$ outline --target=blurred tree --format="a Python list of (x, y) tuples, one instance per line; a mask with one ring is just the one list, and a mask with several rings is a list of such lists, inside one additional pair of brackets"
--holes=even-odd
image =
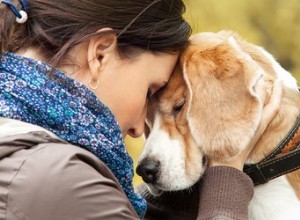
[(192, 25), (194, 32), (212, 31), (216, 32), (222, 29), (227, 29), (235, 31), (248, 41), (262, 46), (277, 58), (278, 62), (300, 80), (300, 41), (298, 40), (300, 36), (300, 5), (298, 0), (254, 0), (250, 1), (232, 0), (221, 1), (219, 0), (185, 0), (187, 7), (186, 18)]
[(265, 46), (266, 49), (274, 55), (282, 66), (293, 73), (300, 80), (300, 41), (298, 40), (300, 36), (300, 5), (298, 0), (289, 0), (285, 1), (281, 0), (268, 0), (260, 1), (256, 0), (250, 2), (253, 4), (251, 12), (249, 16), (254, 28), (253, 28), (260, 36), (260, 43)]

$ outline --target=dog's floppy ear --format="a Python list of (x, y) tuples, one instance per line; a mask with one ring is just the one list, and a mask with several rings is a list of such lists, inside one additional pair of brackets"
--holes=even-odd
[(225, 160), (234, 156), (244, 148), (246, 147), (257, 128), (260, 121), (261, 113), (263, 105), (258, 90), (262, 90), (259, 85), (263, 75), (263, 71), (251, 58), (240, 49), (233, 37), (214, 47), (200, 51), (196, 45), (191, 45), (183, 54), (180, 59), (185, 81), (189, 90), (190, 99), (187, 116), (189, 125), (193, 136), (198, 145), (208, 157), (220, 160)]

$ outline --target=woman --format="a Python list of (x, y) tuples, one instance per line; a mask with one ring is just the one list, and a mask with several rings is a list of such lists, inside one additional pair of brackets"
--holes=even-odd
[[(0, 170), (1, 193), (0, 200), (0, 219), (115, 219), (134, 219), (143, 218), (146, 210), (146, 201), (135, 193), (132, 186), (133, 166), (124, 146), (123, 137), (128, 134), (136, 138), (143, 134), (147, 95), (153, 94), (167, 83), (177, 60), (179, 52), (187, 46), (191, 27), (183, 20), (184, 5), (181, 0), (139, 0), (84, 0), (51, 0), (2, 0), (0, 4), (0, 41), (1, 45), (0, 78), (1, 89), (0, 94)], [(277, 103), (272, 101), (270, 107), (267, 113), (274, 112)], [(266, 116), (261, 131), (270, 121)], [(244, 157), (240, 156), (234, 163), (242, 163)], [(244, 175), (239, 171), (238, 176)], [(260, 131), (255, 135), (259, 137)]]

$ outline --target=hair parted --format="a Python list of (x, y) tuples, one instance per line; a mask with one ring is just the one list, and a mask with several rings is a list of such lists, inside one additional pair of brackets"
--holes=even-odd
[[(31, 47), (39, 48), (40, 51), (52, 65), (57, 66), (60, 62), (74, 46), (88, 40), (92, 37), (98, 35), (97, 31), (103, 28), (111, 28), (117, 36), (119, 50), (125, 54), (132, 48), (137, 48), (154, 52), (163, 52), (170, 53), (182, 50), (187, 46), (189, 37), (191, 33), (191, 29), (188, 23), (184, 20), (182, 16), (185, 11), (183, 0), (75, 0), (29, 0), (27, 13), (28, 15), (28, 21), (22, 25), (15, 22), (16, 17), (8, 8), (5, 4), (0, 4), (0, 55), (5, 51), (14, 52)], [(21, 8), (20, 2), (16, 0), (10, 0), (17, 6)]]

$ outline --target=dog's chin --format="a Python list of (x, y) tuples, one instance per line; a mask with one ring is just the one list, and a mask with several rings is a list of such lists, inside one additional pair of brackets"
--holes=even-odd
[(156, 197), (160, 196), (163, 192), (164, 191), (158, 188), (152, 184), (147, 184), (148, 189), (151, 194)]
[(178, 186), (178, 185), (171, 187), (173, 186), (169, 186), (168, 188), (160, 186), (161, 185), (155, 184), (146, 184), (149, 191), (152, 195), (156, 197), (160, 196), (164, 193), (175, 192), (180, 191), (184, 191), (189, 189), (199, 181), (199, 178), (198, 180), (185, 185), (182, 185)]

